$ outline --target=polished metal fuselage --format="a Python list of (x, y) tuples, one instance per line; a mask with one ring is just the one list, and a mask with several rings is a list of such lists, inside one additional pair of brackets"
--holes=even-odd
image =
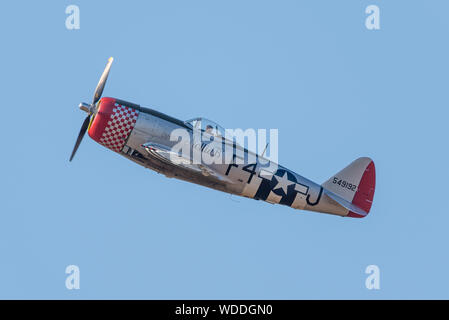
[[(193, 137), (193, 129), (186, 123), (153, 110), (127, 103), (134, 108), (138, 108), (139, 114), (134, 127), (120, 153), (129, 159), (145, 167), (153, 170), (170, 178), (175, 178), (201, 185), (224, 192), (276, 204), (283, 204), (293, 208), (335, 214), (344, 216), (348, 211), (323, 192), (322, 186), (309, 180), (282, 166), (272, 163), (268, 160), (245, 149), (242, 151), (247, 155), (251, 154), (256, 163), (230, 164), (221, 163), (208, 165), (210, 169), (227, 178), (227, 180), (220, 180), (213, 176), (190, 170), (151, 155), (146, 150), (143, 145), (149, 142), (164, 145), (170, 148), (178, 142), (169, 140), (172, 132), (177, 129), (185, 129)], [(282, 175), (289, 178), (290, 185), (288, 191), (274, 190), (273, 187)], [(274, 165), (277, 169), (272, 178), (263, 174), (263, 169)], [(247, 165), (252, 165), (250, 171)], [(192, 147), (194, 139), (192, 138)]]

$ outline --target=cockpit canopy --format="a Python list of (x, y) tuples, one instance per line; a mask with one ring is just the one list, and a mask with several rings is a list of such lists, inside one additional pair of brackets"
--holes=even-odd
[(197, 117), (198, 118), (191, 119), (187, 121), (184, 122), (189, 125), (194, 129), (200, 130), (202, 131), (210, 134), (216, 136), (224, 137), (225, 135), (225, 129), (213, 121), (210, 120), (205, 118)]

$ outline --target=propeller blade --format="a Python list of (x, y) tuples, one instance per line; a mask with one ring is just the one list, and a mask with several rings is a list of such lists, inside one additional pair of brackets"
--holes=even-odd
[(72, 161), (73, 158), (84, 136), (88, 128), (90, 120), (90, 115), (88, 115), (84, 121), (81, 128), (77, 139), (73, 150), (69, 161)]
[(92, 105), (95, 105), (101, 97), (102, 94), (106, 83), (111, 66), (111, 65), (113, 61), (113, 57), (110, 57), (101, 77), (99, 81), (95, 90)]

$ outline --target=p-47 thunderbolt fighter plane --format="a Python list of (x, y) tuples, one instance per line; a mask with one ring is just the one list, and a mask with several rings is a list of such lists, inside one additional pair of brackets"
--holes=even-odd
[[(206, 119), (196, 118), (189, 121), (182, 121), (157, 111), (115, 98), (101, 97), (113, 59), (110, 58), (97, 86), (92, 103), (80, 103), (80, 109), (88, 113), (83, 123), (71, 156), (71, 161), (86, 131), (93, 140), (131, 160), (143, 166), (170, 177), (174, 177), (225, 192), (271, 203), (285, 205), (294, 208), (356, 218), (364, 217), (369, 213), (373, 199), (375, 187), (375, 167), (371, 158), (360, 158), (354, 161), (321, 185), (304, 178), (296, 173), (244, 148), (234, 140), (226, 139), (223, 134), (224, 130), (215, 123)], [(171, 139), (173, 132), (184, 132), (184, 143)], [(194, 161), (197, 154), (209, 157), (208, 161)], [(229, 162), (209, 161), (225, 155)]]

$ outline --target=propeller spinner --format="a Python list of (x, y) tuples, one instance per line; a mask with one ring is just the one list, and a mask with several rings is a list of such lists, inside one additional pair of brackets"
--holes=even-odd
[(100, 99), (102, 95), (109, 73), (113, 61), (113, 57), (110, 57), (98, 83), (94, 93), (93, 99), (91, 104), (84, 103), (80, 103), (79, 108), (84, 111), (88, 114), (82, 125), (79, 133), (69, 161), (73, 161), (72, 160), (87, 130), (89, 126), (91, 116), (95, 113), (95, 105)]

